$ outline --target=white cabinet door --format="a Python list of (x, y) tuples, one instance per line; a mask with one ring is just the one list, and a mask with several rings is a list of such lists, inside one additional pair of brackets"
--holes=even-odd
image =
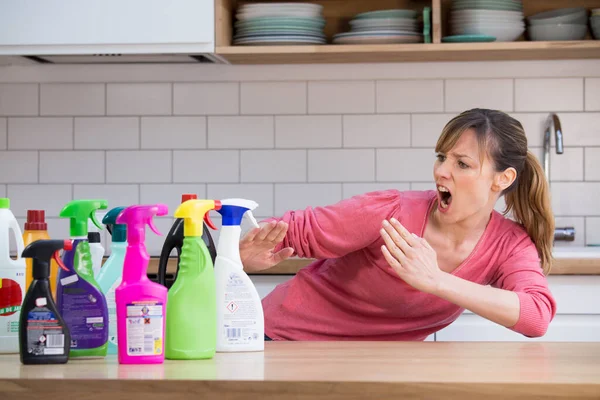
[(474, 314), (463, 314), (453, 323), (436, 334), (436, 341), (540, 341), (596, 342), (600, 341), (600, 315), (556, 315), (545, 335), (539, 338), (528, 338)]
[(0, 4), (0, 54), (11, 55), (84, 54), (113, 53), (133, 54), (148, 53), (186, 53), (214, 51), (214, 0), (29, 0), (3, 0)]

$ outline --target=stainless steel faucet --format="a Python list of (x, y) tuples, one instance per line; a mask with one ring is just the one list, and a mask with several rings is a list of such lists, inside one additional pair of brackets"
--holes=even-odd
[[(563, 154), (563, 134), (559, 118), (555, 113), (551, 113), (547, 118), (544, 131), (543, 166), (546, 179), (550, 185), (550, 152), (552, 131), (554, 131), (556, 146), (556, 154)], [(575, 237), (575, 227), (555, 227), (554, 240), (567, 241), (574, 241)]]

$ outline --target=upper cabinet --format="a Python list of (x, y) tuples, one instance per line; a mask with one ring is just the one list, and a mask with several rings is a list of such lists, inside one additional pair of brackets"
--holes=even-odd
[[(317, 19), (305, 23), (297, 19), (310, 15), (309, 8), (293, 7), (284, 15), (291, 18), (291, 26), (273, 21), (265, 7), (256, 7), (258, 3), (276, 3), (268, 0), (215, 0), (215, 52), (221, 58), (232, 64), (343, 63), (353, 62), (360, 63), (414, 61), (472, 61), (570, 59), (600, 58), (600, 40), (594, 40), (590, 18), (592, 9), (600, 9), (600, 0), (440, 0), (336, 0), (284, 1), (288, 3), (317, 4), (322, 20)], [(531, 37), (528, 17), (546, 11), (583, 6), (586, 11), (584, 36), (571, 40), (556, 40), (557, 35), (578, 27), (565, 26), (565, 19), (547, 19), (541, 36)], [(334, 39), (340, 34), (372, 28), (377, 24), (356, 21), (378, 16), (389, 21), (381, 22), (383, 30), (395, 23), (394, 29), (417, 31), (426, 35), (417, 42), (405, 37), (395, 41), (392, 34), (387, 43), (375, 43), (360, 35), (346, 34), (346, 44)], [(499, 38), (494, 42), (446, 42), (445, 38), (460, 33), (470, 33), (482, 26)], [(305, 32), (312, 30), (314, 41), (305, 38), (305, 44), (273, 40), (255, 41), (264, 32), (284, 38), (295, 28)], [(402, 16), (391, 13), (363, 14), (374, 11), (392, 9), (413, 10)], [(471, 9), (491, 8), (498, 12), (486, 13)], [(250, 18), (262, 17), (262, 21), (250, 22)], [(412, 26), (406, 18), (415, 20), (418, 25)], [(543, 34), (549, 32), (554, 36), (550, 39)], [(520, 33), (519, 22), (524, 25)], [(600, 15), (597, 24), (600, 31)]]
[(214, 53), (215, 12), (213, 0), (85, 0), (2, 0), (0, 7), (0, 55), (19, 55), (39, 57), (43, 59), (58, 55), (188, 55)]

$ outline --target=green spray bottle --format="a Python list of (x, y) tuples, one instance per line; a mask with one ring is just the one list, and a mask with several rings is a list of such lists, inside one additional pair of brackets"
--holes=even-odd
[(108, 338), (108, 311), (106, 299), (94, 276), (92, 257), (88, 240), (88, 217), (99, 229), (103, 229), (95, 215), (95, 210), (107, 208), (107, 200), (75, 200), (68, 203), (59, 214), (61, 217), (70, 218), (70, 237), (73, 242), (73, 248), (63, 253), (62, 260), (65, 268), (61, 268), (58, 275), (57, 292), (57, 308), (68, 326), (71, 337), (70, 357), (103, 357), (107, 354)]
[(208, 212), (213, 209), (219, 210), (221, 206), (219, 201), (194, 199), (184, 202), (175, 210), (174, 217), (184, 219), (184, 238), (180, 260), (180, 268), (175, 281), (168, 293), (165, 344), (165, 359), (203, 359), (212, 358), (216, 351), (217, 320), (216, 311), (216, 289), (212, 258), (202, 238), (203, 230), (203, 219), (210, 226), (215, 229), (208, 216)]

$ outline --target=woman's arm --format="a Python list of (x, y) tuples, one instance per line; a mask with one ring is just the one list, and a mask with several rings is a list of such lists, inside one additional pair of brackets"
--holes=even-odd
[(411, 234), (397, 221), (393, 220), (389, 223), (385, 221), (381, 233), (386, 245), (381, 248), (387, 261), (403, 280), (417, 289), (437, 296), (490, 320), (529, 337), (538, 337), (544, 335), (556, 311), (556, 306), (540, 267), (535, 247), (524, 246), (499, 267), (497, 276), (490, 287), (468, 281), (440, 270), (438, 266), (436, 253), (426, 241)]
[(293, 248), (297, 256), (305, 258), (338, 258), (365, 247), (379, 239), (379, 229), (382, 221), (399, 209), (401, 193), (395, 190), (387, 190), (368, 193), (351, 197), (334, 204), (322, 207), (308, 207), (302, 210), (288, 211), (280, 218), (269, 219), (268, 222), (281, 221), (288, 225), (287, 231), (281, 243), (276, 246), (275, 251), (288, 247)]

